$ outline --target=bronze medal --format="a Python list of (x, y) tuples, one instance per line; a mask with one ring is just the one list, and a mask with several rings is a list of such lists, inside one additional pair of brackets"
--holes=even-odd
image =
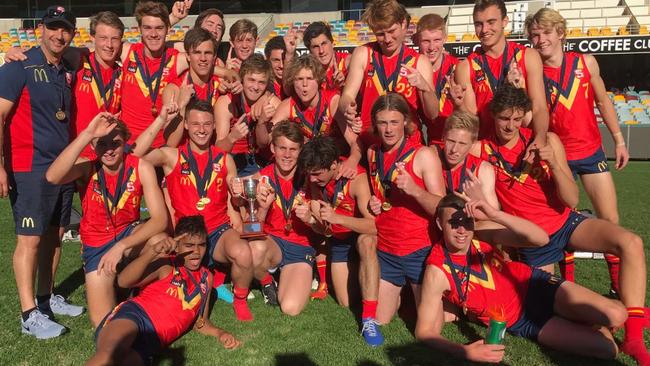
[(287, 222), (284, 227), (284, 229), (287, 234), (291, 232), (292, 228), (292, 224), (291, 222)]
[(58, 121), (62, 121), (65, 120), (66, 116), (66, 114), (63, 110), (60, 109), (56, 112), (55, 116)]
[(155, 105), (151, 107), (151, 110), (152, 116), (157, 117), (158, 115), (158, 110)]
[(392, 206), (388, 201), (382, 203), (381, 208), (383, 211), (387, 211), (391, 210)]
[(205, 204), (203, 205), (206, 205), (210, 203), (212, 201), (207, 197), (203, 197), (199, 200), (201, 201)]
[(201, 200), (199, 200), (196, 204), (196, 209), (200, 211), (204, 210), (205, 208), (205, 203)]
[(204, 317), (199, 317), (196, 321), (196, 328), (199, 329), (203, 328), (204, 324), (205, 326), (205, 322), (203, 318)]

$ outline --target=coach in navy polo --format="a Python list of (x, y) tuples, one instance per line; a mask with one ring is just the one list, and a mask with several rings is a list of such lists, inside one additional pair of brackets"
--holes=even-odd
[[(52, 270), (56, 248), (60, 246), (60, 228), (69, 221), (72, 192), (69, 186), (50, 185), (45, 179), (45, 171), (69, 142), (71, 102), (75, 71), (61, 57), (74, 36), (76, 18), (62, 6), (53, 6), (48, 8), (41, 25), (40, 47), (32, 48), (25, 53), (27, 60), (9, 63), (0, 68), (0, 128), (3, 159), (0, 159), (0, 197), (10, 196), (16, 229), (17, 241), (13, 259), (13, 266), (22, 310), (21, 331), (41, 339), (56, 337), (64, 332), (65, 328), (54, 321), (53, 311), (58, 314), (79, 315), (82, 309), (70, 312), (62, 298), (52, 296)], [(35, 302), (34, 286), (36, 269), (38, 269), (38, 295)]]

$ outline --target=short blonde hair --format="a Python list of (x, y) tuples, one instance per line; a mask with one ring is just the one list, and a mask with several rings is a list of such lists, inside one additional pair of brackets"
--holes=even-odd
[(292, 60), (289, 64), (283, 75), (283, 84), (284, 90), (290, 92), (288, 93), (295, 97), (295, 92), (293, 84), (296, 76), (302, 69), (311, 70), (314, 78), (317, 82), (319, 86), (325, 81), (326, 75), (326, 71), (317, 59), (309, 53), (306, 53)]
[(558, 34), (563, 35), (563, 41), (566, 41), (567, 29), (567, 22), (557, 11), (549, 8), (542, 8), (533, 15), (528, 16), (525, 22), (525, 28), (528, 38), (530, 38), (530, 31), (533, 26), (537, 26), (543, 29), (549, 29), (554, 28)]
[(459, 129), (468, 131), (471, 135), (472, 141), (476, 141), (478, 137), (479, 127), (479, 120), (477, 116), (471, 113), (459, 110), (456, 110), (446, 119), (443, 131), (443, 136), (447, 134), (451, 130), (455, 129)]
[(362, 16), (362, 21), (368, 24), (371, 30), (375, 31), (388, 28), (395, 24), (402, 24), (402, 22), (406, 21), (406, 27), (410, 22), (410, 16), (403, 5), (394, 0), (374, 0), (368, 4)]

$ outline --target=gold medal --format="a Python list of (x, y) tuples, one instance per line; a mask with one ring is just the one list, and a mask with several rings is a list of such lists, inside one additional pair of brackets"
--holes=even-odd
[(57, 120), (61, 121), (65, 120), (66, 117), (66, 113), (60, 109), (56, 112), (55, 116)]
[(286, 233), (290, 233), (292, 229), (292, 225), (291, 222), (287, 222), (284, 227), (284, 229)]
[(200, 200), (196, 203), (196, 209), (200, 211), (201, 211), (205, 209), (205, 203)]
[(158, 111), (155, 105), (151, 107), (151, 110), (152, 116), (157, 117), (158, 115)]
[(206, 205), (210, 203), (212, 201), (207, 197), (203, 197), (199, 200), (201, 201)]
[(204, 324), (205, 326), (205, 322), (203, 318), (204, 317), (199, 317), (196, 321), (196, 328), (199, 329), (203, 328)]
[(392, 206), (388, 201), (382, 203), (381, 208), (384, 211), (389, 211), (392, 207)]

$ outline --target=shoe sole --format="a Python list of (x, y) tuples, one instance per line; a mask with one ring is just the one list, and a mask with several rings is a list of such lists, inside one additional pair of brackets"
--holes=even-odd
[(25, 334), (32, 336), (33, 336), (37, 339), (41, 340), (50, 339), (58, 337), (62, 335), (66, 332), (65, 328), (62, 329), (61, 332), (55, 335), (53, 335), (45, 337), (40, 337), (32, 333), (28, 330), (22, 327), (21, 326), (22, 333)]

